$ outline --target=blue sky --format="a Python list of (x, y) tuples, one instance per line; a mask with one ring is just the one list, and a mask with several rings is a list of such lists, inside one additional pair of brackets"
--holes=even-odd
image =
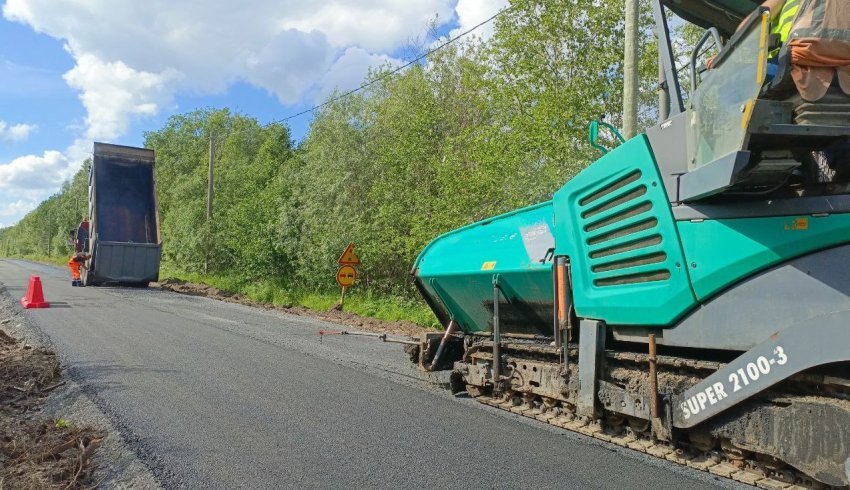
[[(12, 225), (73, 175), (96, 141), (142, 146), (144, 131), (161, 127), (169, 116), (203, 107), (228, 107), (267, 123), (307, 109), (322, 101), (335, 88), (346, 90), (358, 86), (369, 67), (384, 63), (400, 63), (409, 52), (405, 47), (414, 39), (426, 44), (436, 42), (425, 37), (427, 22), (437, 17), (439, 35), (450, 36), (481, 22), (505, 6), (508, 0), (309, 0), (248, 0), (241, 2), (222, 0), (90, 0), (82, 3), (69, 0), (3, 0), (0, 21), (0, 227)], [(309, 128), (310, 115), (288, 121), (296, 139), (300, 139)], [(493, 30), (490, 25), (475, 32), (486, 39)]]

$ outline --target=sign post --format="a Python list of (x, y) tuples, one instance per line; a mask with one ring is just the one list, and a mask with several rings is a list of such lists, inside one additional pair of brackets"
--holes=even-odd
[(351, 287), (357, 279), (357, 271), (356, 266), (361, 263), (360, 259), (354, 250), (355, 245), (350, 242), (338, 260), (339, 268), (336, 275), (336, 281), (341, 287), (341, 291), (340, 310), (342, 310), (344, 303), (347, 288)]

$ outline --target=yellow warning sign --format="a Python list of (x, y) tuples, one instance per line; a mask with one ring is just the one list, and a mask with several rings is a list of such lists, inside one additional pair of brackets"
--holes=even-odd
[(338, 260), (338, 264), (343, 265), (358, 265), (362, 262), (359, 257), (356, 253), (354, 249), (355, 245), (353, 243), (349, 243), (345, 250)]
[(352, 285), (355, 281), (357, 277), (357, 271), (353, 266), (349, 265), (344, 265), (339, 268), (336, 275), (336, 279), (339, 285), (343, 287), (348, 287)]
[(487, 261), (489, 262), (484, 262), (482, 265), (481, 270), (494, 270), (497, 262), (495, 261)]

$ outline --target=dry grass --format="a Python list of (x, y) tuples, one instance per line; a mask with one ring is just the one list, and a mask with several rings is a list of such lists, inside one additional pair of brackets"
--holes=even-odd
[(63, 420), (57, 421), (46, 419), (38, 414), (41, 404), (50, 392), (63, 384), (60, 380), (61, 365), (53, 352), (23, 344), (0, 329), (0, 435), (0, 489), (77, 489), (93, 487), (91, 457), (100, 444), (103, 435), (93, 429), (75, 427)]

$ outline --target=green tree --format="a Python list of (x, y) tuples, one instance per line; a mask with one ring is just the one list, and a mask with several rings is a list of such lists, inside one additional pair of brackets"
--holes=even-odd
[[(156, 173), (165, 266), (188, 273), (207, 272), (246, 284), (272, 282), (284, 288), (322, 292), (335, 289), (336, 258), (349, 241), (356, 242), (362, 259), (361, 276), (369, 292), (417, 297), (408, 273), (418, 253), (437, 235), (466, 224), (547, 199), (563, 184), (598, 156), (586, 141), (587, 123), (601, 117), (618, 126), (622, 104), (623, 4), (581, 0), (516, 1), (495, 23), (493, 36), (486, 42), (463, 38), (430, 55), (428, 59), (390, 76), (386, 65), (369, 72), (370, 88), (344, 98), (335, 92), (315, 115), (307, 134), (296, 146), (286, 124), (260, 124), (257, 119), (225, 109), (203, 109), (170, 117), (162, 128), (145, 133), (145, 146), (156, 150)], [(14, 227), (0, 231), (0, 247), (19, 253), (45, 253), (47, 243), (58, 252), (68, 228), (80, 219), (88, 174), (87, 168)], [(651, 125), (656, 119), (657, 47), (652, 35), (650, 11), (642, 10), (640, 124)], [(208, 154), (211, 137), (216, 139), (214, 217), (206, 219)]]

